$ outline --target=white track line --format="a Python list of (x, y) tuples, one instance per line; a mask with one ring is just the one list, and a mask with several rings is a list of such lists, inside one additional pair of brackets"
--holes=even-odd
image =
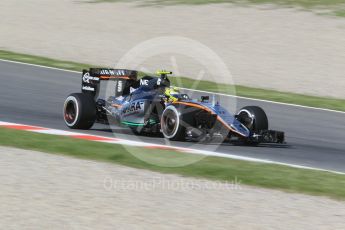
[(20, 64), (30, 66), (36, 67), (49, 69), (61, 71), (75, 73), (81, 73), (81, 72), (70, 70), (64, 69), (53, 67), (46, 66), (34, 64), (27, 63), (23, 62), (8, 60), (4, 59), (0, 59), (0, 61), (5, 62), (17, 64)]
[[(220, 95), (220, 96), (231, 97), (236, 98), (249, 100), (262, 102), (276, 104), (280, 105), (296, 107), (308, 109), (323, 111), (328, 112), (332, 112), (336, 113), (345, 114), (345, 112), (336, 110), (321, 108), (306, 106), (294, 104), (279, 102), (272, 101), (260, 99), (251, 98), (233, 95), (205, 91), (192, 89), (184, 88), (180, 88), (186, 90), (187, 90), (204, 93)], [(22, 62), (0, 59), (0, 61), (18, 64), (26, 65), (36, 67), (49, 69), (67, 72), (75, 73), (79, 73), (81, 72), (64, 69), (39, 65), (26, 63)]]
[[(345, 172), (342, 172), (318, 168), (301, 165), (294, 164), (290, 164), (282, 162), (265, 159), (254, 158), (252, 157), (247, 157), (231, 154), (219, 153), (211, 151), (200, 150), (189, 148), (177, 147), (173, 146), (169, 146), (158, 144), (146, 143), (138, 141), (132, 141), (124, 139), (107, 137), (103, 136), (95, 135), (91, 135), (83, 133), (73, 132), (61, 130), (29, 125), (24, 125), (26, 127), (20, 129), (22, 130), (39, 133), (64, 136), (71, 137), (79, 136), (79, 138), (89, 140), (88, 137), (105, 138), (106, 140), (98, 139), (92, 141), (107, 143), (112, 144), (117, 144), (130, 146), (145, 147), (150, 147), (156, 149), (165, 149), (173, 151), (178, 151), (186, 153), (217, 157), (228, 158), (238, 160), (253, 162), (286, 166), (295, 168), (313, 170), (327, 172), (336, 174), (345, 175)], [(24, 126), (21, 124), (0, 121), (0, 127), (3, 126), (3, 127), (12, 126), (7, 128), (15, 129), (14, 126)]]
[(228, 97), (232, 97), (236, 98), (249, 100), (262, 102), (276, 104), (280, 105), (297, 107), (302, 108), (316, 110), (324, 111), (329, 112), (333, 112), (343, 114), (345, 114), (345, 112), (343, 111), (334, 110), (330, 109), (321, 108), (306, 106), (294, 104), (279, 102), (272, 101), (260, 99), (250, 98), (240, 96), (225, 94), (221, 93), (217, 93), (205, 91), (192, 89), (184, 88), (179, 88), (181, 89), (193, 91), (203, 93), (213, 94)]

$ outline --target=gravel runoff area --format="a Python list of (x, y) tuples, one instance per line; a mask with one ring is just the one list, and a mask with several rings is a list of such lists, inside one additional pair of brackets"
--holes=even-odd
[[(199, 41), (215, 51), (224, 61), (230, 70), (236, 84), (316, 95), (345, 98), (345, 18), (315, 15), (314, 13), (292, 9), (279, 9), (271, 5), (256, 7), (234, 6), (229, 4), (192, 6), (181, 5), (158, 7), (139, 7), (132, 3), (85, 3), (89, 0), (0, 0), (0, 48), (14, 51), (88, 63), (113, 66), (128, 50), (145, 40), (162, 36), (182, 36)], [(200, 68), (193, 60), (177, 59), (180, 74), (197, 78)], [(143, 66), (150, 70), (174, 66), (169, 55), (164, 55), (147, 61)], [(216, 79), (220, 82), (228, 81), (225, 79)]]
[(258, 188), (242, 185), (237, 181), (227, 184), (203, 180), (163, 174), (111, 164), (77, 159), (68, 157), (6, 147), (0, 147), (0, 229), (7, 229), (249, 229), (302, 229), (306, 230), (331, 229), (345, 229), (345, 203), (322, 197), (317, 197)]

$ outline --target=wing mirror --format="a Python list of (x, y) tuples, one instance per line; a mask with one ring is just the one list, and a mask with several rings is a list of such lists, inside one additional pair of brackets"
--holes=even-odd
[(201, 96), (201, 102), (203, 102), (208, 103), (209, 101), (209, 96)]

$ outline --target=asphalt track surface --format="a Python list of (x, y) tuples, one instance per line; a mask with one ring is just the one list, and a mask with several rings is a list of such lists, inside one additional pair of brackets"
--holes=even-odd
[[(286, 131), (287, 145), (266, 144), (255, 147), (239, 146), (228, 144), (200, 144), (181, 142), (172, 142), (176, 146), (203, 149), (216, 149), (217, 152), (277, 161), (290, 164), (295, 164), (334, 171), (345, 172), (345, 113), (340, 113), (320, 110), (253, 100), (236, 98), (237, 109), (247, 105), (257, 105), (262, 107), (268, 115), (271, 129)], [(0, 61), (0, 121), (4, 121), (45, 127), (64, 130), (70, 130), (65, 126), (62, 116), (62, 108), (65, 98), (71, 93), (80, 91), (81, 75), (77, 73)], [(90, 130), (81, 132), (105, 136), (115, 136), (108, 126), (97, 124)], [(115, 128), (116, 137), (132, 140), (138, 138), (124, 129)], [(159, 137), (139, 137), (142, 141), (150, 143), (165, 144), (164, 139)], [(221, 97), (219, 101), (236, 100), (229, 97)]]

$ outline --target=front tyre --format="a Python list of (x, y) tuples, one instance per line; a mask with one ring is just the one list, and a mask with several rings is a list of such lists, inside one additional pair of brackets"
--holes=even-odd
[(87, 94), (81, 93), (73, 93), (68, 96), (64, 103), (63, 112), (64, 119), (65, 123), (69, 128), (74, 129), (90, 129), (93, 125), (96, 119), (96, 105), (94, 100), (92, 96)]
[(247, 106), (243, 108), (237, 113), (237, 119), (243, 124), (251, 131), (257, 133), (263, 130), (268, 130), (268, 119), (266, 114), (262, 108), (257, 106)]
[(161, 119), (161, 129), (164, 136), (166, 138), (172, 141), (181, 141), (185, 140), (186, 133), (185, 132), (186, 128), (182, 123), (181, 116), (178, 110), (175, 106), (171, 105), (167, 107), (166, 107), (162, 114)]
[[(253, 133), (259, 134), (264, 130), (268, 130), (268, 120), (267, 116), (265, 112), (261, 107), (255, 106), (246, 106), (239, 111), (236, 116), (237, 120), (238, 120), (244, 125)], [(252, 137), (252, 138), (245, 141), (246, 144), (257, 146), (260, 142), (260, 140), (256, 137)]]

